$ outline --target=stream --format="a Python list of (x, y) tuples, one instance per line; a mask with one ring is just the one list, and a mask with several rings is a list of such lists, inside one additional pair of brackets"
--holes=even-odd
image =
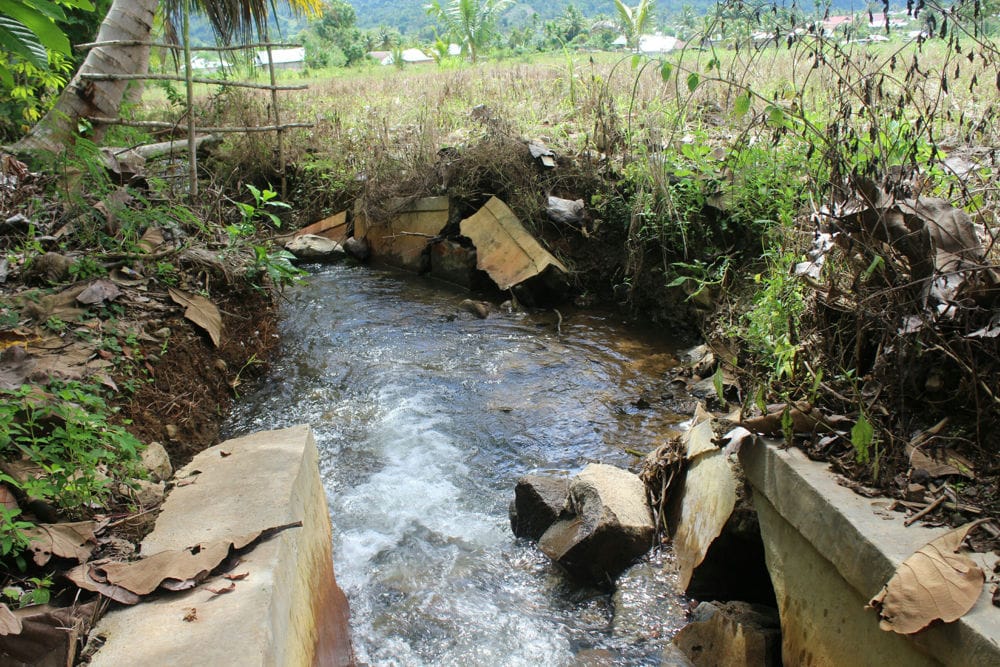
[(532, 543), (512, 537), (507, 514), (516, 480), (525, 473), (576, 473), (592, 460), (630, 468), (637, 461), (625, 448), (647, 452), (672, 434), (685, 417), (660, 408), (643, 409), (635, 404), (676, 361), (663, 332), (641, 332), (624, 327), (614, 316), (575, 311), (534, 313), (496, 313), (481, 321), (458, 307), (465, 294), (433, 282), (387, 271), (340, 264), (313, 268), (306, 284), (287, 290), (281, 325), (282, 349), (267, 378), (239, 401), (225, 429), (227, 437), (308, 422), (314, 430), (334, 529), (334, 568), (351, 605), (354, 647), (359, 661), (375, 665), (487, 665), (658, 664), (664, 645), (683, 624), (685, 599), (675, 594), (670, 552), (657, 552), (622, 576), (614, 595), (569, 582)]

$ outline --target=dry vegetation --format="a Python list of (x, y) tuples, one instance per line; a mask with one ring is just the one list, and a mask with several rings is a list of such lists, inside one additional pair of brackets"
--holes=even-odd
[[(956, 477), (933, 478), (932, 488), (976, 488), (978, 510), (996, 513), (996, 429), (1000, 422), (997, 261), (997, 51), (992, 42), (954, 33), (948, 40), (849, 46), (808, 38), (781, 47), (687, 50), (662, 60), (607, 54), (579, 54), (455, 67), (378, 68), (309, 79), (310, 90), (292, 94), (283, 115), (314, 127), (290, 132), (290, 197), (303, 224), (361, 202), (377, 220), (395, 199), (445, 193), (467, 210), (498, 193), (581, 275), (578, 291), (617, 302), (648, 318), (696, 316), (715, 348), (724, 391), (749, 414), (806, 400), (820, 420), (807, 432), (796, 432), (789, 407), (777, 413), (785, 438), (797, 438), (862, 482), (905, 493), (908, 484), (927, 475), (910, 464), (913, 447), (966, 468)], [(933, 263), (934, 240), (922, 255), (907, 244), (941, 226), (941, 217), (904, 216), (905, 235), (885, 231), (886, 214), (913, 197), (943, 199), (946, 217), (957, 213), (981, 244), (958, 269)], [(242, 181), (275, 182), (277, 162), (270, 144), (254, 136), (232, 142), (213, 173), (222, 188), (239, 191)], [(547, 221), (541, 203), (545, 194), (584, 199), (598, 224), (595, 236), (585, 241)], [(264, 122), (269, 99), (231, 92), (206, 106), (221, 119)], [(798, 277), (794, 271), (821, 234), (832, 234), (820, 273)], [(542, 171), (528, 156), (525, 140), (541, 140), (560, 157), (557, 169)], [(956, 290), (931, 294), (935, 279), (957, 276)]]

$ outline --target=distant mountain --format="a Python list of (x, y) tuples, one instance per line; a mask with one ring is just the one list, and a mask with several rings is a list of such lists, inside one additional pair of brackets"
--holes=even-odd
[[(431, 29), (434, 24), (425, 11), (426, 0), (348, 0), (356, 9), (358, 26), (362, 28), (376, 28), (380, 26), (396, 28), (405, 35), (418, 35)], [(616, 12), (613, 0), (524, 0), (515, 4), (507, 14), (509, 19), (506, 23), (520, 24), (533, 13), (537, 13), (544, 20), (549, 20), (564, 13), (567, 6), (574, 4), (585, 16), (592, 17), (602, 14), (613, 17)], [(682, 7), (689, 6), (698, 13), (703, 13), (717, 4), (712, 0), (659, 0), (656, 4), (657, 15), (662, 18), (679, 14)], [(881, 2), (870, 3), (863, 0), (833, 0), (831, 12), (844, 13), (865, 11), (871, 4), (881, 11)], [(812, 6), (812, 2), (799, 2), (800, 7)], [(637, 4), (639, 0), (628, 0), (626, 4)], [(791, 0), (776, 4), (790, 6)]]

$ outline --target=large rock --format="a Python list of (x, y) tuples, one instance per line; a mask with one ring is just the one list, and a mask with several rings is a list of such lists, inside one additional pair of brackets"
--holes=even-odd
[(653, 516), (647, 503), (644, 484), (636, 475), (616, 467), (600, 464), (590, 464), (571, 482), (566, 510), (560, 519), (542, 535), (539, 544), (541, 550), (575, 576), (600, 584), (609, 584), (637, 558), (645, 553), (652, 545), (655, 533)]
[(329, 261), (342, 258), (345, 254), (343, 247), (338, 243), (322, 236), (308, 234), (304, 234), (294, 238), (285, 245), (285, 249), (300, 259), (314, 261)]
[(781, 663), (781, 635), (777, 609), (738, 601), (723, 603), (702, 602), (692, 615), (692, 621), (674, 637), (674, 642), (687, 656), (696, 667), (722, 665), (743, 665), (755, 667), (778, 667)]
[(172, 475), (173, 470), (169, 455), (163, 446), (158, 442), (150, 442), (141, 454), (141, 462), (144, 469), (148, 472), (150, 477), (154, 482), (159, 481), (167, 481)]
[(569, 494), (569, 479), (564, 477), (533, 475), (527, 475), (518, 480), (515, 489), (515, 499), (511, 503), (509, 511), (511, 526), (515, 535), (537, 541), (549, 527), (557, 521)]

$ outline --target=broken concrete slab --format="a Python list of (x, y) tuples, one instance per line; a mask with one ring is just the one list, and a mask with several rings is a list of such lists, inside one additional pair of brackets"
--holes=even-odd
[[(939, 623), (910, 636), (880, 630), (877, 613), (866, 606), (905, 559), (949, 528), (904, 527), (903, 516), (885, 511), (888, 500), (864, 498), (837, 484), (826, 465), (811, 461), (797, 449), (782, 449), (779, 442), (760, 441), (740, 448), (740, 461), (752, 486), (768, 565), (781, 617), (785, 664), (833, 666), (847, 664), (912, 665), (947, 665), (1000, 664), (1000, 610), (993, 607), (986, 586), (975, 607), (963, 617), (949, 624)], [(987, 572), (994, 566), (986, 562)]]
[[(302, 527), (285, 530), (244, 555), (234, 572), (248, 575), (233, 583), (219, 577), (189, 591), (159, 597), (153, 601), (113, 611), (103, 618), (91, 635), (106, 640), (90, 663), (96, 667), (128, 664), (167, 665), (353, 665), (347, 616), (347, 602), (334, 577), (330, 520), (318, 469), (318, 454), (308, 425), (236, 438), (202, 452), (176, 474), (178, 478), (196, 477), (195, 483), (175, 488), (167, 499), (153, 532), (142, 542), (141, 553), (145, 556), (220, 539), (233, 538), (264, 528), (302, 521)], [(220, 590), (235, 582), (233, 591), (219, 597), (209, 589)]]
[(364, 214), (360, 200), (355, 209), (354, 222), (355, 226), (354, 237), (366, 240), (371, 248), (371, 259), (413, 272), (421, 272), (425, 267), (424, 252), (429, 242), (440, 234), (448, 222), (450, 208), (448, 198), (443, 196), (418, 199), (401, 207), (398, 213), (388, 224), (373, 225)]
[(347, 212), (343, 211), (313, 223), (297, 231), (294, 236), (311, 235), (321, 236), (342, 245), (348, 239), (348, 231)]
[(540, 245), (538, 241), (527, 231), (517, 217), (506, 204), (493, 196), (479, 211), (460, 223), (461, 234), (471, 239), (477, 250), (477, 267), (487, 273), (501, 290), (506, 290), (540, 274), (551, 266), (562, 273), (568, 273), (568, 269), (557, 259)]

